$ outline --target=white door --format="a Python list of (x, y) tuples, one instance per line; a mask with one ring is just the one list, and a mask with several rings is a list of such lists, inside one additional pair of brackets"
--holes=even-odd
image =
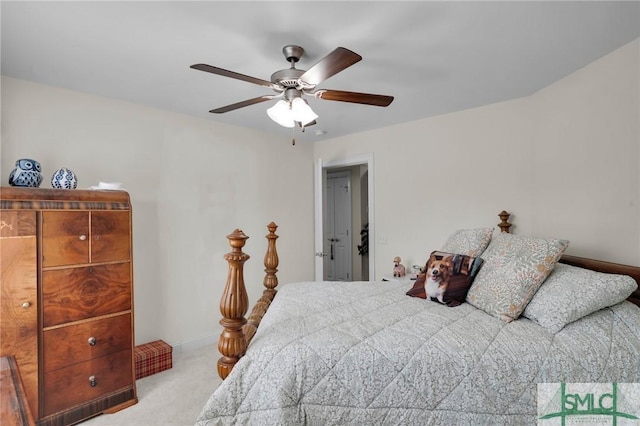
[(352, 256), (351, 249), (352, 245), (351, 218), (351, 171), (327, 172), (326, 187), (326, 195), (327, 213), (324, 243), (325, 263), (323, 280), (332, 281), (352, 281)]

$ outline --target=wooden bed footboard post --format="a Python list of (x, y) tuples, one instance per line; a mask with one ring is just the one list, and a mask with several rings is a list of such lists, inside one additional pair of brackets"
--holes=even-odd
[(261, 321), (277, 292), (275, 288), (279, 283), (276, 274), (279, 261), (276, 246), (276, 241), (278, 237), (275, 233), (278, 227), (273, 221), (268, 226), (269, 233), (266, 237), (268, 241), (268, 245), (264, 260), (266, 274), (263, 283), (265, 287), (263, 294), (254, 306), (247, 320), (245, 316), (248, 309), (248, 297), (244, 280), (243, 271), (244, 263), (251, 257), (242, 251), (248, 237), (241, 230), (237, 229), (227, 236), (232, 251), (224, 256), (229, 265), (227, 280), (220, 303), (220, 311), (223, 317), (220, 322), (223, 328), (218, 344), (218, 350), (223, 356), (218, 360), (217, 367), (219, 376), (224, 380), (229, 374), (239, 359), (243, 356)]
[(229, 266), (227, 280), (220, 303), (220, 311), (223, 317), (220, 322), (223, 328), (218, 344), (218, 349), (223, 356), (218, 361), (217, 366), (219, 377), (225, 379), (239, 359), (244, 354), (247, 344), (243, 328), (246, 322), (245, 315), (248, 309), (248, 299), (243, 276), (243, 265), (251, 257), (241, 251), (248, 238), (241, 230), (237, 229), (227, 236), (232, 251), (224, 256)]
[(278, 291), (274, 288), (278, 285), (278, 279), (276, 275), (277, 269), (279, 262), (276, 246), (276, 241), (279, 237), (275, 233), (278, 227), (273, 221), (267, 227), (269, 232), (266, 236), (268, 243), (267, 250), (264, 259), (265, 270), (266, 274), (263, 283), (265, 290), (260, 298), (253, 307), (248, 319), (247, 323), (243, 328), (244, 333), (247, 345), (250, 343), (258, 328), (262, 319)]
[(264, 287), (269, 291), (275, 291), (275, 288), (278, 284), (278, 279), (276, 275), (277, 269), (279, 262), (276, 246), (276, 239), (279, 237), (275, 233), (278, 227), (273, 221), (267, 226), (269, 233), (266, 237), (268, 240), (268, 245), (264, 260), (265, 270), (266, 274), (263, 283)]

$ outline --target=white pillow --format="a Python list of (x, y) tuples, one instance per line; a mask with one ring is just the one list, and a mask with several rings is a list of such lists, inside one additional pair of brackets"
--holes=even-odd
[(586, 269), (564, 264), (556, 264), (555, 268), (543, 283), (526, 308), (523, 315), (554, 333), (558, 332), (566, 325), (594, 312), (619, 303), (625, 300), (636, 290), (638, 286), (634, 279), (629, 276), (596, 272)]
[(532, 237), (501, 233), (493, 237), (489, 245), (482, 255), (484, 263), (467, 295), (466, 301), (476, 307), (507, 322), (513, 321), (519, 317), (545, 279), (549, 274), (569, 243), (567, 240)]
[(455, 231), (450, 235), (440, 250), (444, 252), (459, 254), (475, 257), (479, 257), (487, 247), (491, 239), (493, 232), (493, 228), (475, 228), (473, 229), (459, 229)]

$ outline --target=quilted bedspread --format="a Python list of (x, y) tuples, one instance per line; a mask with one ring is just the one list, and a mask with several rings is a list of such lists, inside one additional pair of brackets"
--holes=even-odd
[(325, 425), (365, 424), (370, 425), (528, 425), (537, 423), (537, 383), (640, 382), (640, 309), (627, 302), (599, 311), (570, 324), (555, 335), (524, 317), (508, 324), (467, 304), (451, 308), (427, 300), (406, 296), (407, 284), (391, 282), (303, 282), (281, 286), (278, 293), (246, 353), (227, 378), (212, 395), (197, 419), (197, 425), (228, 424), (276, 425), (320, 424)]

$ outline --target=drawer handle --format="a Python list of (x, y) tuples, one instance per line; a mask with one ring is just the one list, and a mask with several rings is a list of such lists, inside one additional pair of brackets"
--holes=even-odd
[(80, 235), (79, 238), (79, 240), (84, 241), (88, 238), (87, 237), (86, 235)]
[(90, 376), (89, 379), (89, 383), (91, 387), (96, 387), (97, 385), (97, 381), (95, 377), (96, 376)]
[(23, 302), (21, 306), (26, 309), (30, 307), (31, 305), (31, 303), (29, 302)]
[(88, 340), (88, 344), (91, 346), (95, 346), (96, 344), (96, 338), (92, 336)]

